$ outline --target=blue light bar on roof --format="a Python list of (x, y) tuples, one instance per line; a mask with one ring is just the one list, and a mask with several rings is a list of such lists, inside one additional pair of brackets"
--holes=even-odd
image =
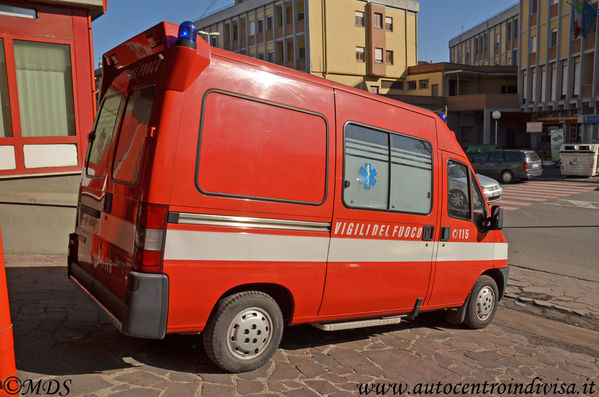
[(194, 23), (190, 21), (185, 21), (180, 24), (177, 38), (176, 45), (189, 47), (195, 49), (197, 48), (197, 38), (198, 30)]

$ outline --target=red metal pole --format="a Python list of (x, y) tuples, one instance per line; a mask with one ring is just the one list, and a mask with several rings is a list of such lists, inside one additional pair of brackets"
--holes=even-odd
[[(10, 314), (5, 268), (2, 244), (1, 231), (0, 232), (0, 381), (4, 387), (6, 378), (17, 377), (14, 350), (14, 344), (12, 324)], [(7, 396), (11, 395), (6, 392), (3, 387), (0, 390), (0, 396)]]

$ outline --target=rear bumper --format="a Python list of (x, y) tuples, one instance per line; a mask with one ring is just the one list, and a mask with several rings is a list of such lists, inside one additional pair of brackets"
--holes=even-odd
[(86, 270), (76, 262), (77, 236), (72, 234), (69, 240), (68, 271), (69, 278), (87, 295), (112, 319), (116, 327), (125, 335), (143, 338), (156, 339), (161, 339), (165, 337), (167, 324), (169, 281), (165, 274), (142, 273), (133, 271), (128, 272), (129, 279), (125, 302), (117, 296)]
[(520, 175), (516, 175), (520, 178), (525, 179), (529, 179), (535, 177), (541, 176), (543, 171), (543, 170), (541, 167), (540, 169), (532, 170), (522, 170), (520, 173)]

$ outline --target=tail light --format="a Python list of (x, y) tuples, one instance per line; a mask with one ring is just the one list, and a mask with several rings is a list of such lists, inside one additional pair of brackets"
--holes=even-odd
[(522, 169), (525, 170), (529, 169), (528, 168), (528, 163), (525, 162), (523, 165)]
[(144, 272), (157, 273), (162, 272), (163, 264), (163, 252), (168, 213), (168, 206), (141, 203), (138, 215), (137, 227), (135, 245), (135, 260), (133, 268), (138, 271)]

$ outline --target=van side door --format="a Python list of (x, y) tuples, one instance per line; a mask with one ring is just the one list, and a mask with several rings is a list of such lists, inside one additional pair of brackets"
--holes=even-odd
[(337, 154), (335, 198), (325, 289), (319, 317), (352, 317), (411, 312), (420, 298), (424, 299), (429, 288), (433, 250), (432, 236), (437, 223), (437, 195), (435, 187), (436, 141), (435, 120), (431, 117), (360, 96), (342, 92), (336, 94), (337, 112)]
[(441, 214), (441, 226), (435, 239), (439, 240), (435, 266), (434, 287), (426, 306), (429, 309), (461, 306), (467, 297), (475, 281), (485, 270), (493, 268), (494, 250), (494, 234), (480, 226), (480, 220), (489, 215), (489, 211), (474, 173), (467, 164), (465, 158), (461, 158), (450, 153), (443, 152), (441, 166), (443, 180)]

